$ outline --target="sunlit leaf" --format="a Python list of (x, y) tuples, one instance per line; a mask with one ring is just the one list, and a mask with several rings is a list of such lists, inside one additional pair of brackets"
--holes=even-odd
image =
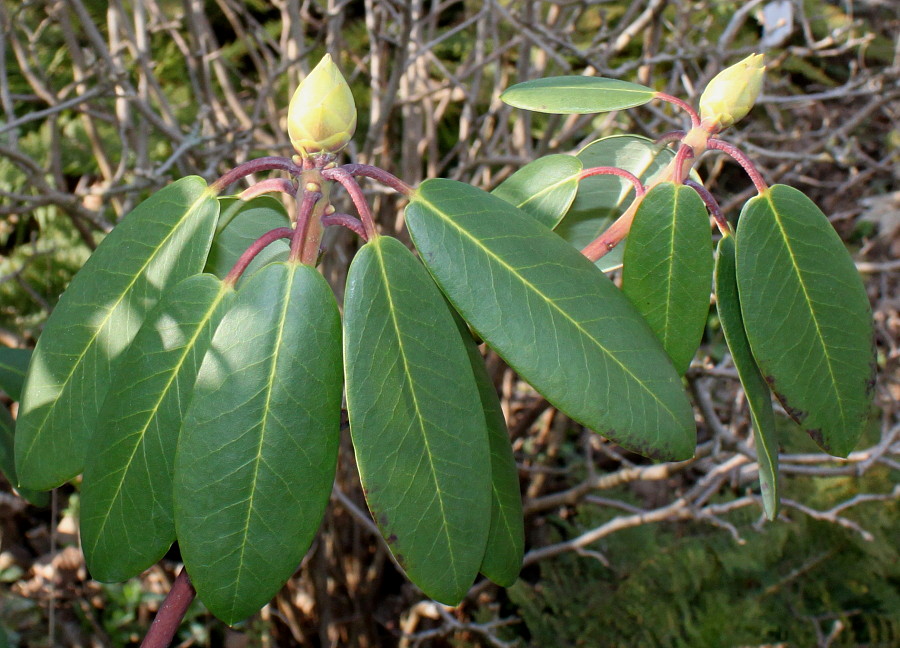
[[(221, 215), (204, 271), (224, 278), (241, 255), (254, 241), (267, 232), (273, 229), (290, 226), (290, 222), (282, 203), (274, 197), (263, 195), (246, 202), (233, 197), (219, 197)], [(257, 270), (268, 263), (287, 260), (289, 252), (289, 243), (283, 239), (278, 239), (265, 248), (251, 263), (242, 275), (241, 281), (251, 276)]]
[(527, 81), (512, 86), (501, 94), (501, 100), (512, 106), (538, 112), (566, 114), (573, 113), (581, 114), (605, 112), (624, 109), (645, 104), (656, 96), (656, 91), (641, 85), (625, 81), (600, 77), (574, 76), (549, 77)]
[(736, 272), (744, 324), (753, 354), (766, 381), (792, 417), (829, 453), (845, 457), (854, 447), (867, 420), (874, 384), (873, 324), (871, 310), (864, 287), (850, 255), (825, 216), (801, 191), (777, 184), (745, 204), (738, 224)]
[(570, 207), (578, 190), (578, 178), (582, 168), (581, 160), (572, 156), (558, 154), (539, 158), (520, 169), (493, 190), (493, 194), (509, 202), (530, 215), (546, 226), (552, 229), (558, 224)]
[(680, 374), (686, 372), (702, 338), (708, 316), (713, 270), (712, 239), (709, 219), (704, 203), (693, 188), (683, 185), (677, 186), (667, 181), (656, 186), (642, 200), (630, 230), (624, 256), (623, 291), (645, 318), (659, 338)]
[(574, 419), (634, 451), (659, 458), (684, 459), (693, 455), (695, 436), (693, 414), (673, 365), (645, 320), (600, 270), (554, 233), (513, 206), (470, 185), (442, 179), (425, 180), (414, 195), (406, 211), (407, 224), (423, 260), (446, 295), (471, 326), (503, 359), (555, 405)]
[(199, 272), (203, 268), (218, 212), (218, 202), (200, 177), (187, 177), (165, 187), (140, 204), (105, 238), (73, 280), (49, 318), (40, 337), (30, 363), (17, 424), (16, 459), (21, 484), (36, 489), (51, 489), (81, 472), (88, 441), (96, 425), (98, 413), (108, 390), (117, 360), (135, 336), (147, 312), (155, 305), (163, 291), (182, 279)]
[(722, 328), (750, 408), (759, 470), (760, 485), (764, 509), (768, 519), (773, 520), (777, 517), (779, 505), (778, 480), (778, 447), (773, 409), (769, 389), (754, 360), (746, 334), (741, 313), (735, 270), (735, 244), (732, 235), (721, 238), (718, 247), (715, 274), (717, 309)]
[(86, 461), (81, 496), (81, 541), (87, 564), (93, 578), (107, 582), (124, 580), (139, 573), (161, 559), (175, 539), (172, 487), (175, 453), (178, 435), (200, 365), (214, 331), (231, 302), (235, 292), (210, 274), (200, 274), (186, 279), (164, 294), (119, 362), (111, 388), (101, 410)]
[(0, 346), (0, 389), (4, 392), (14, 401), (19, 401), (28, 365), (32, 355), (32, 350), (4, 347)]
[(220, 619), (230, 624), (249, 616), (270, 600), (296, 569), (315, 536), (332, 489), (338, 449), (342, 383), (339, 315), (334, 296), (323, 277), (314, 269), (303, 265), (276, 263), (265, 266), (239, 288), (233, 305), (220, 323), (199, 371), (193, 396), (179, 438), (175, 467), (175, 522), (181, 554), (201, 601)]
[(457, 605), (475, 580), (484, 554), (491, 518), (491, 470), (486, 422), (467, 354), (446, 303), (424, 268), (398, 240), (380, 236), (359, 250), (350, 268), (344, 305), (345, 337), (344, 346), (348, 412), (358, 468), (370, 510), (398, 562), (410, 578), (429, 596), (445, 604)]

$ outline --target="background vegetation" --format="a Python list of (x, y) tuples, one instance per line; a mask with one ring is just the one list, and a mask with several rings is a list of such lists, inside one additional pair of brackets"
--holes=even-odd
[[(872, 429), (848, 461), (825, 457), (782, 416), (783, 514), (776, 523), (762, 524), (747, 413), (714, 316), (690, 376), (701, 440), (695, 461), (653, 466), (580, 428), (539, 398), (494, 356), (489, 358), (513, 437), (527, 509), (528, 551), (521, 580), (508, 591), (477, 583), (463, 607), (449, 611), (426, 600), (396, 572), (364, 511), (349, 448), (344, 449), (332, 506), (310, 555), (271, 605), (235, 629), (225, 629), (196, 604), (181, 631), (182, 646), (359, 646), (589, 646), (897, 645), (900, 641), (900, 485), (899, 365), (900, 253), (900, 7), (891, 2), (804, 0), (782, 2), (709, 0), (570, 1), (230, 0), (2, 0), (0, 15), (0, 345), (29, 348), (68, 280), (115, 222), (152, 191), (185, 174), (213, 179), (232, 164), (260, 155), (289, 153), (284, 117), (290, 90), (324, 52), (331, 52), (351, 82), (361, 113), (349, 157), (386, 168), (412, 184), (431, 176), (452, 177), (489, 189), (539, 154), (574, 151), (599, 136), (627, 130), (653, 136), (683, 125), (683, 118), (658, 105), (610, 115), (561, 118), (527, 114), (504, 106), (497, 97), (509, 84), (543, 75), (587, 73), (629, 79), (696, 101), (706, 81), (724, 65), (755, 51), (765, 51), (770, 68), (763, 98), (731, 136), (755, 156), (768, 181), (796, 185), (819, 203), (855, 253), (875, 310), (879, 373)], [(124, 646), (138, 643), (179, 565), (177, 549), (139, 579), (108, 587), (89, 580), (77, 544), (78, 483), (56, 491), (47, 506), (32, 506), (0, 484), (0, 646)], [(754, 190), (739, 167), (710, 155), (699, 166), (731, 219)], [(342, 230), (331, 236), (323, 272), (339, 290), (357, 243)], [(393, 194), (371, 193), (378, 222), (388, 232), (401, 227), (402, 203)]]

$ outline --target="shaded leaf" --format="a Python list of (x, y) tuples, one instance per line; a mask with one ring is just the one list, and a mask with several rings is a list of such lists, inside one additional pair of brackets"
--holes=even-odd
[(754, 360), (744, 327), (735, 272), (735, 245), (733, 236), (725, 236), (719, 241), (715, 271), (717, 310), (722, 328), (750, 408), (759, 470), (760, 486), (766, 518), (773, 521), (777, 516), (779, 505), (778, 480), (778, 447), (773, 409), (769, 389)]
[[(219, 197), (221, 215), (209, 254), (204, 271), (224, 278), (244, 251), (256, 240), (265, 233), (273, 229), (290, 226), (290, 221), (282, 203), (274, 197), (263, 195), (248, 201), (242, 201), (235, 197)], [(257, 255), (245, 271), (238, 283), (251, 276), (258, 269), (269, 263), (287, 260), (289, 252), (289, 242), (279, 238)]]
[(0, 390), (4, 391), (13, 401), (21, 400), (21, 394), (28, 365), (33, 353), (31, 349), (24, 349), (4, 347), (0, 346)]
[(854, 447), (867, 420), (874, 384), (873, 324), (870, 306), (861, 279), (849, 254), (825, 216), (801, 191), (777, 184), (745, 204), (738, 224), (736, 272), (744, 324), (753, 354), (765, 379), (785, 408), (826, 452), (845, 457)]
[(239, 288), (234, 303), (221, 322), (201, 366), (178, 442), (175, 466), (175, 516), (178, 541), (185, 564), (201, 600), (219, 619), (231, 624), (249, 616), (270, 600), (296, 569), (315, 536), (332, 489), (338, 449), (342, 384), (340, 346), (340, 320), (334, 296), (323, 277), (312, 267), (277, 262), (264, 267)]
[(81, 496), (81, 541), (87, 564), (93, 578), (106, 582), (121, 581), (138, 574), (161, 559), (175, 539), (172, 484), (178, 435), (200, 365), (215, 330), (234, 297), (234, 290), (208, 273), (189, 277), (167, 292), (147, 318), (118, 365), (112, 386), (102, 407), (86, 461)]
[(82, 471), (87, 442), (96, 425), (98, 412), (108, 390), (117, 359), (134, 338), (147, 312), (155, 305), (164, 289), (200, 271), (208, 251), (219, 205), (201, 177), (186, 177), (162, 189), (140, 204), (104, 239), (73, 280), (46, 323), (30, 363), (17, 424), (16, 458), (20, 483), (37, 490), (55, 487)]
[[(581, 180), (576, 197), (568, 212), (555, 231), (580, 251), (603, 232), (624, 212), (634, 199), (633, 185), (622, 178), (612, 175), (596, 175)], [(675, 156), (670, 149), (661, 147), (648, 138), (632, 135), (618, 135), (599, 139), (583, 148), (577, 155), (585, 169), (606, 166), (618, 167), (631, 173), (648, 185), (663, 170)], [(621, 265), (624, 245), (620, 245), (597, 262), (598, 267), (605, 270)]]
[(558, 224), (570, 207), (578, 190), (579, 174), (583, 167), (579, 159), (569, 155), (558, 154), (545, 156), (530, 163), (520, 169), (493, 190), (493, 194), (516, 206), (546, 226), (552, 229)]
[[(17, 483), (17, 477), (14, 458), (14, 444), (15, 422), (6, 408), (0, 405), (0, 471), (13, 486)], [(40, 491), (33, 491), (29, 489), (16, 488), (20, 495), (36, 506), (43, 507), (49, 503), (49, 493)]]
[(620, 110), (645, 104), (656, 96), (656, 91), (641, 85), (616, 79), (581, 76), (562, 76), (541, 78), (520, 83), (510, 87), (501, 94), (501, 100), (512, 106), (538, 112), (566, 114), (574, 113), (579, 114), (596, 113)]
[(517, 468), (502, 407), (493, 383), (487, 371), (481, 354), (467, 326), (460, 316), (453, 311), (454, 318), (467, 351), (487, 424), (491, 466), (491, 524), (486, 548), (479, 571), (496, 584), (506, 587), (510, 586), (516, 581), (521, 570), (524, 552), (524, 525), (522, 501)]
[(491, 518), (490, 458), (485, 418), (465, 348), (441, 294), (415, 256), (397, 240), (382, 235), (366, 244), (357, 254), (350, 268), (344, 307), (345, 338), (344, 347), (348, 412), (358, 468), (371, 512), (397, 560), (413, 582), (429, 596), (445, 604), (456, 605), (462, 600), (478, 573), (487, 540)]
[(574, 248), (532, 218), (499, 199), (473, 187), (450, 180), (436, 179), (423, 182), (406, 209), (407, 225), (424, 262), (450, 301), (480, 336), (499, 353), (509, 365), (567, 415), (636, 452), (668, 460), (692, 457), (696, 438), (693, 414), (676, 371), (647, 323), (615, 286)]
[(713, 270), (712, 239), (709, 218), (703, 201), (692, 188), (665, 182), (652, 188), (641, 202), (630, 230), (624, 256), (623, 291), (643, 315), (662, 343), (680, 375), (686, 372), (702, 338), (708, 316)]

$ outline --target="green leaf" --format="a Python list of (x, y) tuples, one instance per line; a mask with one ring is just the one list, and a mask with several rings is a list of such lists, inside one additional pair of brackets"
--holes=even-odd
[(264, 267), (239, 288), (233, 306), (221, 321), (200, 370), (179, 439), (175, 465), (175, 519), (179, 546), (192, 582), (205, 606), (229, 625), (249, 616), (270, 600), (296, 569), (315, 536), (332, 489), (338, 449), (342, 383), (340, 345), (340, 319), (335, 298), (323, 277), (314, 269), (304, 265), (276, 263)]
[(506, 103), (515, 107), (543, 113), (576, 114), (598, 113), (625, 109), (645, 104), (656, 96), (656, 91), (640, 85), (620, 80), (600, 77), (574, 76), (562, 76), (531, 80), (514, 85), (501, 94), (501, 99)]
[(0, 390), (4, 391), (13, 401), (19, 401), (28, 365), (32, 355), (32, 350), (4, 347), (0, 347)]
[[(272, 229), (290, 226), (290, 221), (282, 203), (271, 196), (263, 195), (246, 202), (234, 197), (219, 197), (221, 216), (204, 271), (224, 278), (244, 251), (258, 238)], [(251, 262), (238, 284), (269, 263), (286, 260), (289, 253), (289, 243), (281, 238), (268, 246)]]
[(547, 228), (509, 204), (471, 186), (448, 180), (426, 180), (414, 195), (406, 213), (408, 227), (425, 264), (451, 302), (484, 341), (491, 345), (509, 365), (567, 415), (634, 451), (663, 459), (684, 459), (693, 456), (695, 436), (693, 413), (676, 370), (647, 323), (615, 286), (581, 254)]
[(93, 432), (118, 358), (131, 342), (146, 315), (166, 288), (201, 270), (209, 248), (219, 205), (201, 177), (187, 177), (165, 187), (140, 204), (106, 237), (72, 281), (45, 325), (30, 363), (17, 424), (16, 459), (20, 482), (29, 488), (44, 489), (55, 487), (82, 471), (88, 438)]
[(106, 582), (122, 581), (143, 571), (163, 557), (175, 538), (172, 484), (178, 435), (200, 365), (215, 330), (234, 297), (234, 290), (208, 273), (189, 277), (164, 294), (119, 362), (111, 388), (102, 407), (86, 461), (81, 496), (81, 541), (87, 564), (93, 578)]
[(744, 327), (735, 272), (735, 245), (733, 236), (725, 236), (719, 242), (715, 270), (716, 300), (719, 319), (750, 408), (754, 435), (763, 505), (767, 518), (773, 521), (777, 516), (779, 505), (778, 482), (778, 447), (773, 409), (769, 389), (755, 362)]
[[(17, 475), (15, 467), (14, 452), (15, 423), (7, 409), (0, 404), (0, 471), (14, 487), (17, 482)], [(43, 507), (49, 503), (49, 496), (48, 492), (34, 491), (28, 489), (16, 488), (20, 495), (36, 506)]]
[(846, 456), (854, 447), (867, 420), (874, 384), (873, 330), (872, 315), (865, 289), (850, 255), (825, 216), (801, 191), (777, 184), (745, 204), (738, 224), (736, 273), (745, 328), (754, 356), (764, 377), (789, 414), (800, 423), (821, 448), (834, 455)]
[(358, 468), (369, 507), (393, 554), (411, 580), (429, 596), (445, 604), (456, 605), (462, 600), (478, 573), (487, 540), (491, 518), (490, 462), (485, 418), (465, 348), (441, 294), (415, 256), (397, 240), (382, 235), (366, 244), (357, 254), (350, 267), (344, 305), (345, 337), (344, 344), (348, 415)]
[[(624, 212), (634, 199), (633, 185), (622, 178), (612, 175), (596, 175), (583, 179), (579, 184), (578, 192), (572, 206), (555, 231), (579, 250), (583, 248), (603, 232)], [(577, 155), (585, 169), (606, 166), (616, 167), (629, 171), (647, 185), (663, 170), (674, 157), (674, 153), (668, 148), (663, 148), (646, 138), (632, 135), (619, 135), (599, 139), (583, 148)], [(620, 245), (600, 259), (596, 265), (605, 270), (621, 265), (624, 246)]]
[(510, 586), (516, 581), (521, 570), (524, 552), (524, 518), (518, 473), (501, 404), (478, 347), (467, 326), (460, 316), (453, 311), (454, 318), (466, 349), (480, 397), (487, 425), (491, 467), (491, 524), (486, 548), (479, 571), (496, 584), (506, 587)]
[(492, 193), (517, 207), (530, 215), (546, 226), (552, 229), (558, 224), (570, 207), (578, 190), (579, 174), (583, 167), (579, 159), (569, 155), (556, 154), (540, 158), (524, 166), (494, 189)]
[(683, 185), (678, 187), (667, 181), (655, 186), (643, 199), (635, 215), (624, 254), (623, 291), (645, 318), (662, 343), (679, 373), (683, 375), (687, 370), (701, 340), (708, 318), (713, 269), (712, 240), (710, 223), (704, 203), (694, 189)]

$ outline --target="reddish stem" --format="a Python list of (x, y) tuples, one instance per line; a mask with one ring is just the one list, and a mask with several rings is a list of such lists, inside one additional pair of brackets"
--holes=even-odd
[(685, 163), (694, 157), (694, 152), (692, 147), (685, 144), (681, 144), (675, 156), (672, 180), (676, 185), (682, 184), (686, 174)]
[(302, 255), (304, 245), (309, 231), (311, 218), (315, 204), (322, 196), (321, 192), (305, 190), (300, 204), (297, 211), (297, 217), (291, 240), (290, 259), (295, 262), (300, 259)]
[(350, 172), (341, 167), (323, 170), (322, 175), (325, 179), (336, 181), (341, 184), (348, 193), (358, 212), (366, 233), (366, 240), (370, 240), (378, 236), (372, 215), (360, 186), (355, 180)]
[(264, 234), (248, 247), (235, 264), (223, 280), (223, 282), (235, 285), (240, 277), (252, 261), (263, 249), (276, 240), (282, 238), (292, 238), (295, 230), (287, 227), (273, 229)]
[(713, 195), (701, 184), (691, 179), (685, 179), (684, 184), (694, 189), (704, 202), (708, 210), (715, 220), (718, 228), (724, 234), (734, 234), (730, 224), (724, 216), (718, 203)]
[(692, 127), (696, 127), (700, 125), (701, 121), (699, 116), (695, 109), (688, 103), (674, 96), (659, 92), (657, 92), (655, 98), (672, 104), (685, 110), (690, 116)]
[(708, 141), (708, 148), (722, 151), (734, 159), (737, 163), (741, 165), (752, 181), (759, 193), (763, 193), (767, 191), (768, 187), (760, 172), (750, 160), (743, 151), (731, 144), (722, 140), (711, 138)]
[(287, 194), (291, 196), (296, 196), (296, 187), (288, 180), (281, 178), (271, 178), (259, 182), (247, 188), (238, 195), (238, 198), (243, 201), (249, 201), (261, 195), (278, 192)]
[(196, 594), (188, 575), (186, 569), (182, 568), (158, 612), (149, 630), (141, 644), (141, 648), (167, 648), (171, 643), (186, 613)]
[(271, 156), (251, 160), (239, 165), (226, 173), (210, 185), (211, 189), (218, 194), (238, 180), (249, 175), (263, 171), (276, 170), (288, 171), (292, 176), (299, 176), (303, 171), (290, 158)]
[(635, 188), (636, 196), (641, 196), (645, 194), (645, 189), (639, 178), (627, 171), (617, 167), (593, 167), (582, 171), (579, 175), (579, 181), (591, 176), (602, 175), (612, 175), (623, 178), (632, 184)]
[(335, 225), (344, 227), (352, 231), (361, 237), (365, 241), (369, 241), (364, 227), (359, 219), (351, 215), (343, 213), (334, 213), (332, 214), (323, 216), (321, 220), (322, 224), (326, 227)]
[[(406, 196), (411, 195), (415, 189), (392, 174), (380, 168), (363, 164), (349, 164), (339, 167), (346, 171), (352, 176), (361, 176), (373, 179), (389, 187)], [(329, 179), (329, 173), (333, 170), (327, 169), (323, 171), (323, 176)]]
[(681, 130), (676, 130), (665, 133), (655, 140), (653, 144), (660, 145), (666, 145), (672, 142), (682, 140), (686, 136), (686, 132)]
[(641, 201), (640, 199), (636, 199), (622, 215), (605, 231), (582, 250), (582, 254), (594, 263), (611, 251), (629, 232), (634, 216)]

